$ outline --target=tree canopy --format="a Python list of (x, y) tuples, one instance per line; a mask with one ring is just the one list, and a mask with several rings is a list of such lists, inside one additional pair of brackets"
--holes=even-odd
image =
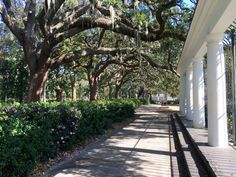
[(15, 60), (23, 60), (27, 67), (29, 73), (27, 91), (27, 96), (25, 96), (25, 101), (29, 102), (42, 100), (46, 83), (51, 72), (59, 68), (84, 67), (87, 71), (87, 78), (89, 79), (88, 69), (94, 69), (90, 76), (98, 71), (96, 80), (99, 84), (100, 78), (107, 71), (109, 64), (118, 67), (123, 67), (122, 72), (130, 70), (136, 71), (136, 68), (130, 69), (134, 66), (139, 67), (142, 63), (154, 67), (158, 70), (170, 71), (176, 74), (175, 69), (178, 56), (187, 33), (192, 16), (193, 9), (189, 7), (181, 0), (173, 0), (167, 1), (159, 0), (155, 1), (145, 0), (140, 1), (124, 0), (122, 1), (116, 0), (32, 0), (4, 0), (0, 3), (1, 25), (1, 36), (6, 33), (10, 35), (16, 46), (10, 46), (5, 39), (4, 47), (5, 46), (4, 52), (18, 47), (22, 56)]

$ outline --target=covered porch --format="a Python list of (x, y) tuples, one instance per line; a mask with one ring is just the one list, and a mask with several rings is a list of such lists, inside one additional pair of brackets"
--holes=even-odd
[[(187, 120), (193, 120), (193, 128), (205, 128), (206, 123), (205, 118), (205, 105), (207, 105), (208, 135), (208, 145), (216, 147), (228, 147), (227, 113), (226, 88), (225, 63), (223, 44), (224, 33), (228, 27), (232, 24), (236, 17), (236, 13), (235, 9), (236, 5), (236, 1), (232, 0), (199, 0), (185, 44), (182, 53), (181, 58), (179, 61), (177, 70), (180, 75), (180, 110), (182, 114), (186, 115)], [(204, 79), (203, 61), (205, 56), (207, 58), (206, 81)], [(207, 86), (206, 93), (205, 92), (205, 82)]]

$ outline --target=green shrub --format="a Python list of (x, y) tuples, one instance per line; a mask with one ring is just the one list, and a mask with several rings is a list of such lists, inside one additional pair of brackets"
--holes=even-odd
[(38, 162), (42, 162), (54, 157), (61, 151), (69, 149), (78, 143), (90, 138), (95, 135), (104, 133), (104, 131), (111, 127), (113, 122), (119, 122), (124, 120), (133, 116), (134, 112), (134, 108), (141, 105), (141, 101), (134, 99), (121, 100), (117, 99), (115, 100), (102, 100), (91, 102), (84, 101), (59, 103), (60, 102), (40, 103), (27, 104), (23, 105), (15, 104), (8, 106), (4, 105), (0, 111), (0, 177), (24, 177), (28, 176)]

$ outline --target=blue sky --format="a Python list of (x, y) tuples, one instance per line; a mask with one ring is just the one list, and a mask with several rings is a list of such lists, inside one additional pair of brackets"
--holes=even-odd
[(189, 0), (184, 0), (184, 2), (190, 5), (192, 5), (191, 1)]

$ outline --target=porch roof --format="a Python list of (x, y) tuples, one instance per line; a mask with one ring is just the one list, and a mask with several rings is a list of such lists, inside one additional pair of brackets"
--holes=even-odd
[(199, 0), (198, 4), (196, 8), (194, 16), (185, 43), (182, 53), (181, 57), (178, 64), (177, 71), (180, 74), (184, 73), (190, 65), (194, 60), (201, 59), (205, 55), (207, 50), (206, 45), (207, 36), (210, 34), (222, 34), (234, 20), (236, 17), (236, 9), (235, 11), (236, 4), (236, 0)]

